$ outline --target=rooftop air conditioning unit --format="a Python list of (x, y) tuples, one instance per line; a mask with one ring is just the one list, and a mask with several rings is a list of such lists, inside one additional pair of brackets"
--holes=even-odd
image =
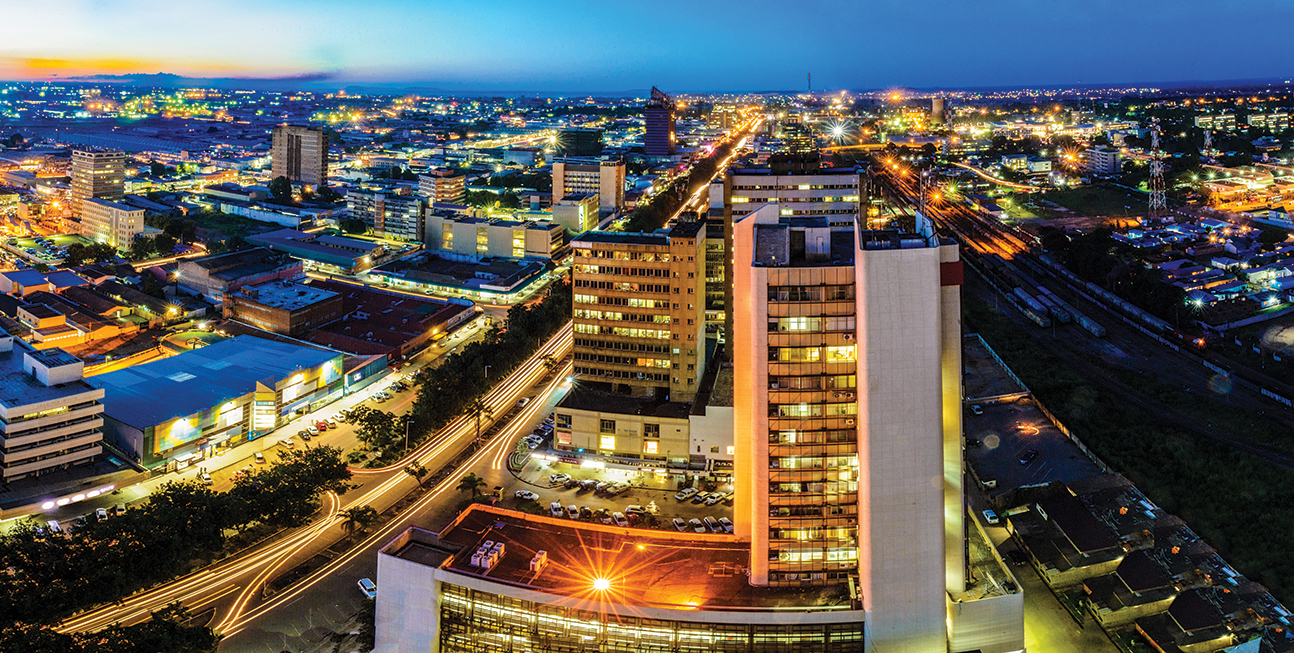
[(846, 333), (842, 336), (844, 340), (851, 341), (855, 339), (855, 335), (851, 333)]
[(856, 420), (853, 418), (849, 418), (845, 420), (845, 424), (851, 426), (855, 424)]

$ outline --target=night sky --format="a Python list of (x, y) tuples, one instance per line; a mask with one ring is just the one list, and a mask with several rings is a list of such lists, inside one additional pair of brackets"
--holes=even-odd
[(328, 87), (359, 83), (409, 83), (455, 90), (504, 90), (554, 92), (616, 92), (657, 86), (677, 92), (804, 89), (810, 71), (815, 89), (1052, 85), (1254, 79), (1294, 75), (1294, 51), (1280, 42), (1280, 29), (1294, 23), (1294, 0), (1127, 0), (1119, 1), (1025, 0), (685, 1), (665, 0), (599, 1), (487, 0), (446, 2), (398, 0), (291, 0), (271, 2), (240, 0), (79, 0), (52, 2), (0, 0), (0, 79), (53, 79), (74, 76), (165, 72), (197, 77), (298, 77)]

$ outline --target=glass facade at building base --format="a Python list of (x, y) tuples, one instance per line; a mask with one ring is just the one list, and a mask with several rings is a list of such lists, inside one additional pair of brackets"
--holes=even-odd
[[(575, 653), (594, 651), (605, 653), (673, 653), (677, 652), (722, 653), (855, 653), (863, 651), (863, 622), (836, 623), (772, 624), (757, 611), (750, 612), (751, 623), (709, 623), (702, 621), (663, 620), (594, 612), (521, 600), (446, 584), (442, 586), (440, 621), (440, 652), (447, 653)], [(704, 619), (707, 613), (698, 610), (697, 616)]]

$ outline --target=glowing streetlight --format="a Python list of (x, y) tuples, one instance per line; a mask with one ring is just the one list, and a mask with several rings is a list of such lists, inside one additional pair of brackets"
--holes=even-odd
[(601, 592), (610, 590), (610, 580), (605, 578), (598, 578), (594, 580), (593, 586), (595, 590)]

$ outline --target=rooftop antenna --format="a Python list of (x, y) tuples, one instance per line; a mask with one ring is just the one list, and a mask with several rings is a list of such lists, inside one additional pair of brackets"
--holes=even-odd
[(1164, 172), (1163, 153), (1160, 143), (1160, 129), (1157, 117), (1152, 121), (1151, 136), (1151, 158), (1149, 188), (1150, 192), (1149, 205), (1149, 217), (1155, 219), (1162, 218), (1166, 210), (1166, 200), (1163, 174)]
[(1212, 142), (1212, 130), (1205, 130), (1205, 136), (1204, 145), (1202, 153), (1206, 156), (1212, 156), (1212, 151), (1213, 147)]
[(811, 72), (809, 72), (807, 74), (808, 90), (811, 94), (812, 91), (811, 78)]

